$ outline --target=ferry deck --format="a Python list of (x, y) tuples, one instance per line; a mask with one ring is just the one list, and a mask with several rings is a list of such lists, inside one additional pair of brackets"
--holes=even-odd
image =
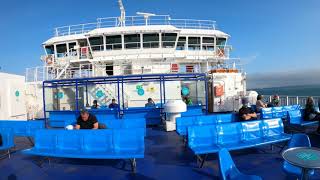
[[(145, 139), (145, 157), (141, 159), (137, 159), (137, 169), (135, 174), (131, 172), (129, 163), (124, 166), (123, 160), (102, 160), (55, 158), (50, 159), (50, 162), (40, 157), (24, 155), (19, 151), (32, 146), (29, 140), (25, 138), (16, 138), (15, 141), (16, 146), (15, 151), (10, 158), (0, 160), (0, 179), (16, 179), (20, 180), (27, 179), (47, 179), (85, 179), (137, 179), (141, 180), (160, 179), (219, 179), (219, 167), (216, 154), (210, 155), (202, 168), (198, 168), (195, 155), (183, 144), (183, 139), (174, 132), (166, 132), (160, 127), (148, 127)], [(283, 159), (280, 154), (281, 149), (276, 147), (272, 151), (268, 145), (254, 148), (232, 151), (232, 157), (238, 169), (244, 173), (257, 175), (266, 180), (297, 179), (287, 175), (282, 169)], [(320, 147), (319, 140), (319, 136), (313, 133), (308, 133), (311, 143), (313, 147)], [(320, 179), (320, 173), (316, 170), (314, 175), (309, 178), (314, 180)]]

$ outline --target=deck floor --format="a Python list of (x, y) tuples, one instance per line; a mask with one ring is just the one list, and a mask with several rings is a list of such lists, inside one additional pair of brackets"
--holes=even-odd
[[(36, 180), (47, 179), (72, 180), (85, 179), (126, 179), (149, 180), (155, 179), (176, 180), (180, 180), (195, 179), (193, 180), (219, 179), (219, 171), (217, 157), (215, 154), (210, 155), (203, 168), (198, 168), (195, 157), (191, 151), (185, 147), (181, 137), (174, 132), (165, 132), (159, 128), (154, 127), (147, 130), (147, 136), (145, 140), (145, 159), (137, 159), (137, 174), (132, 174), (130, 170), (130, 165), (128, 161), (124, 167), (124, 160), (101, 160), (79, 159), (52, 158), (50, 162), (46, 161), (40, 166), (37, 164), (44, 158), (25, 155), (18, 151), (32, 146), (27, 138), (15, 138), (17, 152), (12, 154), (11, 159), (8, 158), (0, 160), (0, 179)], [(260, 176), (264, 179), (269, 180), (294, 179), (294, 177), (287, 177), (282, 170), (282, 164), (283, 160), (279, 152), (280, 148), (275, 148), (274, 151), (270, 151), (270, 146), (263, 146), (258, 148), (254, 148), (237, 151), (232, 152), (232, 156), (238, 168), (243, 172), (249, 174), (255, 174)], [(309, 134), (313, 147), (319, 147), (319, 136), (315, 134)], [(309, 179), (320, 179), (320, 172), (316, 170), (316, 174)]]

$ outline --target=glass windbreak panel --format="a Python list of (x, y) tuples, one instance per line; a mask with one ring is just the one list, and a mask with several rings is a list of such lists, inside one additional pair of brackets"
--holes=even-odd
[(57, 56), (58, 58), (67, 56), (67, 45), (65, 44), (58, 44), (60, 45), (56, 45)]
[(186, 48), (186, 37), (179, 37), (177, 45), (176, 50), (185, 50)]
[(203, 50), (212, 51), (214, 50), (214, 43), (215, 41), (213, 37), (203, 37), (202, 42), (202, 48)]
[[(117, 104), (119, 104), (118, 101), (118, 95), (117, 84), (115, 83), (113, 84), (93, 84), (87, 85), (87, 92), (85, 91), (83, 91), (85, 99), (83, 102), (87, 108), (95, 108), (104, 109), (108, 108), (112, 101), (112, 99), (115, 99)], [(93, 101), (97, 100), (98, 107), (93, 107)]]
[(72, 110), (76, 110), (75, 91), (75, 87), (58, 87), (50, 88), (46, 87), (45, 92), (45, 106), (47, 111), (55, 111)]
[(159, 48), (159, 34), (143, 34), (143, 48)]
[(175, 33), (163, 33), (162, 36), (162, 47), (165, 48), (174, 48), (177, 36), (177, 34)]
[(200, 50), (200, 46), (201, 42), (200, 41), (200, 37), (189, 37), (188, 40), (188, 50)]
[(71, 42), (73, 43), (69, 43), (69, 55), (72, 56), (77, 56), (77, 49), (75, 49), (76, 43), (77, 42)]
[[(130, 109), (130, 108), (139, 107), (146, 107), (150, 108), (158, 106), (159, 108), (160, 100), (160, 83), (158, 82), (137, 82), (131, 83), (133, 82), (129, 83), (125, 83), (124, 86), (124, 90), (125, 94), (124, 99), (124, 106)], [(150, 100), (149, 104), (148, 102), (149, 97), (150, 98), (152, 99), (153, 103)], [(130, 98), (126, 97), (130, 96)]]
[(182, 100), (189, 106), (200, 106), (205, 105), (205, 99), (206, 95), (205, 88), (205, 81), (182, 81), (181, 84), (181, 92)]
[(115, 36), (106, 36), (106, 50), (117, 50), (122, 49), (122, 40), (121, 35), (117, 35)]
[(48, 55), (54, 54), (54, 46), (52, 45), (50, 46), (45, 46), (45, 50)]
[(140, 48), (140, 34), (134, 34), (132, 35), (126, 35), (124, 36), (124, 40), (125, 48), (128, 49), (136, 49)]
[(90, 37), (89, 40), (91, 47), (92, 51), (102, 51), (104, 50), (103, 45), (103, 37), (101, 36), (97, 37)]

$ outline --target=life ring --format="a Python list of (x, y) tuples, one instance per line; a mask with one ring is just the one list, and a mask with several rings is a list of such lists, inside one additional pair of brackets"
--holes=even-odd
[(46, 55), (45, 61), (48, 65), (49, 63), (49, 65), (53, 63), (53, 60), (52, 55), (48, 55), (47, 57)]

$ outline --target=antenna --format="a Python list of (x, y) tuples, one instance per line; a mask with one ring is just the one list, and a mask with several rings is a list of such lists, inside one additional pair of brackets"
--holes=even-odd
[(122, 0), (118, 0), (118, 2), (121, 14), (119, 18), (119, 25), (121, 26), (125, 26), (125, 18), (126, 20), (125, 10)]
[(144, 17), (145, 21), (145, 25), (147, 26), (148, 24), (148, 20), (150, 16), (156, 16), (156, 14), (151, 13), (137, 12), (136, 14)]

